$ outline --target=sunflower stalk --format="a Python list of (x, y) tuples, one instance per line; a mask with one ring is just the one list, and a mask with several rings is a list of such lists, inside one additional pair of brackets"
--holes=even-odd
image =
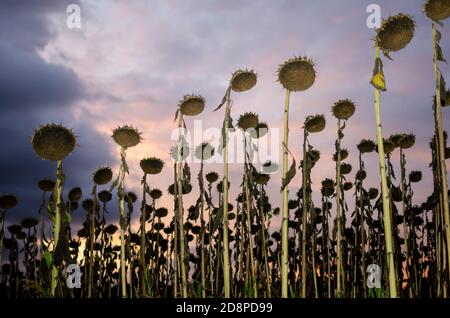
[(180, 250), (179, 252), (181, 273), (182, 293), (183, 298), (188, 298), (187, 285), (187, 278), (185, 256), (184, 214), (183, 205), (183, 178), (184, 180), (183, 168), (182, 151), (183, 144), (184, 138), (181, 131), (184, 127), (183, 117), (183, 113), (181, 111), (177, 119), (179, 119), (178, 126), (180, 132), (179, 136), (177, 154), (178, 163), (177, 170), (177, 185), (178, 191), (177, 195), (178, 201), (178, 222), (179, 238)]
[(223, 188), (223, 256), (223, 269), (224, 291), (224, 298), (230, 298), (231, 283), (230, 270), (229, 240), (228, 229), (228, 201), (229, 203), (228, 194), (229, 196), (228, 189), (228, 143), (228, 132), (230, 125), (230, 121), (229, 123), (231, 109), (230, 104), (230, 96), (231, 90), (229, 87), (226, 94), (226, 104), (224, 124), (224, 131), (222, 136), (223, 140), (224, 171), (222, 184)]
[[(434, 74), (436, 85), (436, 102), (435, 100), (436, 112), (435, 110), (437, 126), (436, 128), (438, 137), (437, 139), (438, 143), (437, 144), (439, 156), (440, 177), (441, 189), (443, 204), (444, 224), (446, 240), (447, 244), (446, 245), (447, 267), (450, 265), (450, 225), (448, 189), (445, 159), (445, 146), (442, 122), (441, 90), (441, 74), (438, 68), (438, 49), (439, 45), (438, 40), (438, 35), (435, 22), (433, 20), (432, 25), (432, 34), (434, 53)], [(448, 281), (450, 284), (450, 272), (447, 268), (448, 277)]]
[[(381, 180), (383, 211), (383, 217), (385, 236), (385, 245), (388, 276), (389, 290), (391, 298), (397, 298), (397, 286), (393, 250), (393, 243), (392, 226), (390, 206), (390, 199), (386, 176), (385, 157), (383, 141), (380, 107), (380, 90), (374, 87), (375, 104), (374, 102), (375, 109), (377, 133), (377, 140), (379, 160), (379, 167)], [(380, 49), (377, 45), (375, 48), (375, 60), (380, 59)]]

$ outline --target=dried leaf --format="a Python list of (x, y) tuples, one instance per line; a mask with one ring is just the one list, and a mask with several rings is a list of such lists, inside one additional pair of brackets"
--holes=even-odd
[(370, 83), (377, 89), (382, 91), (386, 91), (385, 77), (384, 75), (383, 68), (383, 64), (380, 58), (376, 58), (373, 73), (373, 75)]
[(295, 159), (292, 154), (289, 150), (287, 146), (283, 143), (283, 145), (287, 151), (288, 151), (291, 156), (293, 161), (290, 168), (287, 172), (285, 177), (283, 177), (282, 182), (281, 190), (282, 192), (285, 188), (295, 176), (296, 174), (296, 163)]

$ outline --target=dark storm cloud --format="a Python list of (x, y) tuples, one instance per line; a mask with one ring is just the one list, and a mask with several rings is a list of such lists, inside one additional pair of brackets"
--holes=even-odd
[(51, 107), (65, 107), (78, 98), (82, 92), (82, 87), (73, 71), (64, 67), (50, 64), (32, 52), (19, 50), (18, 48), (10, 45), (0, 45), (0, 90), (0, 107), (3, 112), (14, 111), (12, 112), (25, 111), (39, 112)]
[(37, 51), (45, 46), (55, 35), (47, 20), (48, 15), (57, 11), (65, 12), (66, 1), (14, 1), (0, 1), (0, 114), (1, 118), (0, 133), (0, 193), (11, 193), (17, 195), (19, 202), (18, 208), (7, 215), (7, 223), (16, 222), (26, 216), (36, 216), (41, 194), (37, 187), (38, 180), (47, 177), (55, 178), (55, 163), (41, 160), (33, 152), (30, 142), (30, 138), (34, 129), (49, 122), (61, 123), (74, 130), (79, 145), (71, 156), (64, 161), (67, 183), (66, 189), (76, 185), (89, 188), (91, 176), (85, 171), (92, 171), (99, 165), (110, 164), (107, 140), (86, 123), (74, 120), (72, 110), (74, 103), (84, 98), (86, 94), (84, 87), (74, 71), (62, 65), (50, 64), (38, 55)]

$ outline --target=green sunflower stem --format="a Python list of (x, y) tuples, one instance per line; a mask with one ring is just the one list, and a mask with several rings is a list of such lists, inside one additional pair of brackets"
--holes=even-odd
[[(444, 225), (447, 245), (446, 243), (447, 268), (448, 267), (450, 266), (450, 227), (449, 204), (448, 189), (445, 158), (445, 142), (442, 121), (441, 96), (440, 85), (441, 87), (440, 78), (440, 72), (438, 68), (438, 54), (437, 31), (435, 21), (432, 24), (432, 32), (434, 55), (434, 74), (436, 85), (436, 112), (435, 110), (437, 124), (438, 144), (439, 161), (441, 185), (441, 191), (443, 199)], [(450, 271), (447, 269), (449, 283), (450, 285)]]
[(97, 205), (97, 189), (96, 185), (94, 185), (92, 191), (93, 201), (93, 205), (92, 210), (90, 213), (90, 232), (89, 230), (90, 235), (89, 242), (90, 240), (89, 253), (89, 271), (88, 276), (89, 274), (88, 281), (88, 298), (92, 298), (93, 281), (94, 259), (94, 254), (95, 232), (95, 217)]
[[(178, 186), (178, 226), (179, 230), (180, 256), (181, 277), (182, 289), (182, 294), (183, 298), (188, 298), (187, 287), (187, 278), (185, 256), (185, 245), (184, 224), (183, 197), (183, 168), (182, 151), (182, 140), (181, 131), (180, 132), (178, 148), (178, 176), (177, 180)], [(183, 115), (180, 111), (179, 118), (179, 123), (178, 127), (180, 130), (183, 128)]]
[(229, 203), (228, 194), (228, 135), (230, 112), (230, 95), (231, 91), (229, 88), (226, 95), (226, 103), (224, 133), (224, 147), (223, 151), (224, 161), (224, 173), (222, 185), (223, 187), (223, 254), (223, 268), (224, 290), (224, 298), (230, 298), (231, 283), (230, 266), (229, 246), (228, 231), (228, 201)]
[(302, 249), (302, 257), (301, 264), (302, 276), (301, 297), (306, 299), (307, 269), (306, 254), (307, 216), (308, 212), (309, 200), (307, 192), (307, 180), (309, 177), (309, 172), (308, 168), (309, 164), (309, 160), (306, 153), (306, 145), (307, 141), (308, 133), (306, 129), (304, 129), (303, 153), (302, 174), (302, 222), (302, 232), (300, 241)]
[(125, 209), (125, 171), (124, 162), (126, 154), (124, 146), (121, 149), (121, 161), (119, 177), (119, 186), (118, 191), (119, 201), (120, 223), (120, 232), (121, 250), (120, 257), (121, 279), (121, 298), (127, 298), (127, 290), (126, 286), (127, 284), (126, 272), (125, 237), (125, 231), (126, 229), (123, 223), (126, 218)]
[[(288, 188), (287, 186), (283, 189), (282, 196), (282, 219), (281, 234), (282, 238), (281, 245), (282, 243), (281, 262), (281, 298), (288, 298), (288, 221), (289, 217), (288, 204)], [(288, 164), (288, 146), (289, 124), (289, 113), (290, 91), (286, 89), (285, 101), (284, 120), (284, 130), (283, 141), (284, 145), (283, 154), (283, 178), (287, 178)]]
[(343, 282), (342, 281), (343, 276), (342, 269), (342, 240), (341, 203), (341, 149), (340, 145), (341, 139), (340, 135), (341, 123), (341, 119), (338, 119), (337, 126), (338, 137), (337, 140), (337, 144), (336, 173), (336, 207), (337, 229), (337, 279), (336, 296), (341, 297), (343, 292), (342, 287)]
[[(390, 206), (390, 199), (386, 177), (385, 158), (382, 129), (380, 107), (380, 91), (376, 88), (374, 88), (376, 124), (377, 134), (377, 140), (379, 160), (379, 167), (381, 180), (383, 211), (383, 215), (385, 238), (385, 245), (387, 265), (388, 275), (389, 292), (391, 298), (397, 298), (398, 296), (397, 292), (396, 271), (393, 252), (393, 245), (392, 224)], [(375, 52), (375, 59), (380, 58), (380, 48), (376, 45)]]
[(142, 273), (141, 282), (141, 296), (146, 298), (147, 294), (148, 273), (145, 259), (146, 247), (146, 231), (145, 227), (146, 215), (146, 195), (147, 179), (147, 175), (148, 174), (144, 173), (143, 182), (142, 203), (141, 220), (140, 229), (141, 233), (140, 238), (140, 257), (141, 275)]
[[(201, 282), (202, 294), (202, 298), (206, 298), (206, 284), (205, 263), (205, 249), (204, 234), (206, 229), (205, 225), (204, 214), (204, 206), (205, 202), (204, 197), (204, 191), (203, 187), (200, 188), (201, 192), (201, 212), (200, 216), (201, 220), (200, 244), (201, 256)], [(204, 168), (203, 156), (202, 158), (200, 172), (200, 176), (202, 184), (203, 184), (204, 180), (203, 179), (203, 166)]]
[[(60, 234), (61, 226), (61, 199), (62, 191), (64, 180), (63, 181), (62, 161), (58, 159), (57, 164), (57, 177), (55, 186), (54, 191), (54, 206), (55, 210), (54, 229), (54, 243), (53, 247), (55, 252), (58, 243)], [(58, 284), (59, 270), (55, 265), (52, 265), (51, 278), (51, 297), (55, 297), (56, 292), (56, 288)]]

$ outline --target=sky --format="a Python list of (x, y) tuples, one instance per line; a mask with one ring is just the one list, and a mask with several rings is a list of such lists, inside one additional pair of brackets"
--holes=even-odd
[[(49, 122), (60, 123), (74, 130), (78, 145), (72, 154), (63, 163), (67, 178), (65, 191), (80, 185), (87, 195), (92, 185), (92, 173), (100, 166), (109, 165), (117, 174), (119, 167), (119, 148), (111, 139), (111, 131), (119, 125), (130, 124), (142, 132), (143, 143), (127, 151), (130, 174), (127, 178), (127, 189), (139, 194), (142, 172), (139, 167), (139, 159), (150, 156), (157, 156), (167, 162), (163, 172), (149, 178), (150, 186), (166, 191), (174, 177), (169, 151), (174, 142), (170, 137), (175, 126), (173, 118), (179, 100), (186, 94), (199, 93), (206, 99), (206, 109), (200, 116), (185, 119), (189, 130), (196, 119), (206, 128), (221, 128), (224, 110), (213, 112), (225, 93), (232, 73), (241, 68), (254, 69), (258, 76), (258, 84), (250, 91), (233, 95), (232, 117), (236, 120), (244, 112), (255, 112), (273, 128), (283, 129), (284, 92), (276, 76), (278, 66), (293, 56), (305, 55), (313, 59), (317, 73), (315, 84), (305, 92), (292, 94), (290, 110), (290, 149), (300, 163), (303, 136), (302, 127), (306, 116), (321, 113), (326, 114), (327, 126), (323, 132), (310, 136), (310, 143), (321, 152), (321, 158), (312, 172), (313, 190), (319, 192), (321, 179), (334, 177), (334, 163), (331, 159), (336, 135), (336, 122), (331, 113), (331, 107), (338, 99), (349, 98), (356, 103), (356, 111), (347, 124), (343, 146), (350, 150), (350, 158), (346, 161), (353, 165), (352, 178), (357, 169), (357, 144), (362, 139), (376, 137), (373, 90), (369, 83), (373, 68), (374, 44), (374, 30), (367, 28), (367, 6), (372, 3), (379, 4), (383, 18), (401, 12), (413, 16), (417, 24), (413, 41), (404, 50), (392, 54), (393, 61), (383, 61), (388, 91), (381, 96), (382, 121), (385, 136), (397, 133), (415, 133), (417, 146), (406, 152), (408, 170), (423, 170), (424, 181), (414, 186), (416, 204), (421, 203), (432, 191), (429, 144), (434, 128), (431, 105), (434, 88), (430, 23), (421, 11), (421, 1), (327, 0), (316, 1), (296, 0), (206, 0), (114, 1), (99, 0), (73, 1), (48, 0), (42, 1), (2, 0), (0, 6), (0, 192), (18, 196), (19, 205), (6, 216), (7, 224), (18, 222), (25, 217), (37, 217), (41, 194), (36, 186), (39, 179), (55, 176), (55, 163), (42, 160), (33, 153), (30, 142), (34, 129)], [(366, 185), (375, 187), (379, 184), (377, 154), (373, 153), (364, 157), (368, 177)], [(68, 28), (66, 7), (73, 2), (81, 7), (81, 29)], [(272, 204), (276, 207), (280, 201), (281, 173), (272, 175), (268, 188)], [(242, 177), (242, 164), (230, 164), (232, 198), (236, 197)], [(450, 52), (450, 29), (446, 26), (441, 29), (443, 54)], [(196, 176), (199, 164), (191, 164), (195, 192), (186, 199), (187, 204), (195, 202), (197, 191)], [(299, 171), (290, 185), (292, 198), (302, 183)], [(111, 204), (108, 222), (117, 223), (116, 204)], [(449, 129), (450, 111), (444, 108), (443, 117), (444, 128)], [(75, 226), (83, 220), (85, 213), (81, 208), (74, 215)], [(206, 172), (214, 170), (222, 174), (222, 165), (215, 164), (204, 167)], [(167, 195), (159, 204), (172, 209), (172, 198)], [(448, 83), (449, 66), (442, 64), (441, 69)], [(394, 167), (398, 167), (398, 150), (393, 155)], [(133, 222), (137, 222), (139, 212), (135, 212)]]

